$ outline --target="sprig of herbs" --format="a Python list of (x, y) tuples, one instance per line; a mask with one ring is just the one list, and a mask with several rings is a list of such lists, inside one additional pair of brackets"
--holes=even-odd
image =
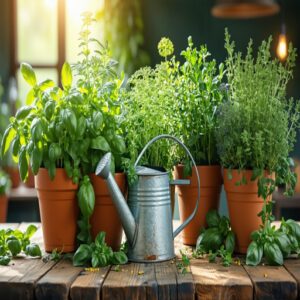
[(193, 254), (193, 258), (199, 258), (205, 256), (203, 255), (209, 253), (209, 261), (214, 262), (217, 256), (221, 257), (223, 265), (228, 267), (232, 261), (232, 254), (234, 250), (235, 244), (235, 235), (231, 229), (229, 219), (225, 216), (220, 217), (219, 213), (214, 210), (207, 212), (206, 219), (208, 227), (205, 229), (203, 229), (200, 235), (197, 240), (196, 248)]
[(126, 254), (121, 250), (117, 252), (113, 252), (112, 248), (108, 246), (105, 242), (105, 232), (100, 232), (96, 237), (94, 242), (87, 244), (81, 244), (75, 253), (73, 259), (73, 266), (85, 266), (90, 265), (94, 268), (99, 267), (103, 267), (109, 265), (119, 265), (127, 263), (128, 260)]
[(190, 265), (190, 260), (187, 253), (186, 253), (182, 250), (180, 250), (181, 257), (181, 261), (176, 264), (178, 265), (176, 265), (178, 269), (179, 269), (182, 274), (184, 274), (188, 273), (188, 268)]
[(37, 229), (37, 227), (33, 225), (29, 225), (24, 233), (16, 228), (15, 230), (9, 229), (4, 229), (0, 230), (0, 265), (8, 265), (11, 260), (11, 258), (16, 256), (23, 252), (25, 254), (29, 256), (36, 257), (41, 257), (42, 254), (39, 245), (30, 242), (30, 239)]

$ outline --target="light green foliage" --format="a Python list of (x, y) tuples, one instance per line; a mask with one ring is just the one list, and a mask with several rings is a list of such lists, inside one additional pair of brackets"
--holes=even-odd
[[(79, 222), (80, 231), (79, 233), (80, 241), (85, 242), (89, 241), (89, 218), (92, 212), (94, 200), (94, 193), (90, 182), (83, 176), (94, 172), (97, 164), (103, 155), (109, 151), (113, 152), (112, 157), (111, 171), (121, 170), (122, 157), (126, 149), (120, 126), (120, 119), (121, 109), (119, 101), (119, 94), (123, 79), (117, 76), (115, 69), (117, 62), (111, 58), (109, 49), (90, 36), (90, 27), (94, 21), (92, 14), (87, 12), (82, 15), (82, 27), (79, 40), (80, 46), (79, 61), (72, 67), (67, 62), (62, 66), (61, 77), (63, 89), (57, 86), (50, 80), (38, 83), (33, 69), (27, 64), (22, 64), (21, 71), (23, 76), (32, 87), (27, 106), (21, 108), (14, 117), (10, 119), (10, 123), (4, 134), (1, 146), (2, 156), (11, 148), (14, 156), (18, 161), (22, 180), (27, 180), (29, 164), (34, 174), (37, 174), (39, 167), (47, 167), (50, 177), (54, 179), (56, 168), (64, 168), (70, 178), (81, 186), (78, 195), (81, 210), (84, 221)], [(91, 44), (96, 44), (96, 50), (91, 51)]]
[(8, 175), (4, 171), (0, 169), (0, 196), (3, 195), (7, 194), (9, 192), (11, 185), (11, 181)]
[(143, 48), (144, 41), (143, 30), (143, 20), (141, 14), (140, 0), (105, 0), (105, 4), (102, 10), (97, 13), (97, 19), (104, 22), (104, 34), (105, 40), (107, 40), (111, 47), (113, 57), (119, 61), (118, 69), (123, 72), (124, 71), (128, 74), (132, 74), (136, 69), (149, 63), (149, 56)]
[(217, 144), (222, 166), (231, 169), (252, 169), (254, 174), (253, 179), (260, 177), (259, 194), (266, 198), (274, 189), (275, 180), (263, 179), (263, 170), (276, 173), (276, 183), (286, 183), (291, 192), (295, 186), (296, 180), (290, 169), (288, 156), (294, 145), (296, 137), (296, 130), (299, 126), (300, 108), (300, 102), (296, 103), (293, 99), (286, 100), (286, 87), (288, 82), (292, 77), (292, 71), (295, 65), (296, 51), (291, 45), (289, 46), (288, 57), (284, 64), (278, 60), (272, 58), (270, 52), (271, 38), (261, 44), (256, 55), (253, 52), (253, 42), (249, 42), (245, 57), (239, 52), (235, 52), (235, 44), (230, 40), (230, 36), (226, 30), (225, 37), (225, 46), (228, 55), (226, 63), (229, 88), (228, 95), (230, 100), (223, 104), (218, 113), (219, 128), (217, 132)]
[(174, 53), (174, 46), (171, 40), (165, 37), (162, 37), (158, 45), (158, 51), (160, 56), (166, 58)]
[(111, 264), (114, 265), (126, 264), (128, 260), (126, 254), (121, 250), (117, 252), (113, 252), (113, 251), (105, 242), (105, 232), (100, 232), (95, 239), (94, 243), (86, 244), (81, 244), (75, 253), (73, 259), (73, 266), (86, 266), (90, 265), (94, 268), (99, 267), (103, 267)]
[(41, 252), (40, 247), (36, 244), (30, 242), (30, 239), (36, 231), (37, 227), (33, 225), (29, 225), (25, 232), (23, 232), (17, 229), (16, 230), (8, 229), (4, 229), (0, 230), (0, 265), (8, 265), (12, 257), (16, 256), (23, 251), (26, 255), (34, 257), (41, 257)]
[[(134, 162), (141, 151), (148, 141), (160, 134), (172, 134), (174, 125), (174, 106), (175, 88), (174, 69), (177, 64), (173, 58), (170, 62), (167, 60), (155, 66), (154, 68), (146, 67), (139, 70), (132, 75), (128, 81), (128, 90), (122, 94), (124, 109), (124, 122), (122, 123), (130, 158)], [(170, 170), (173, 164), (170, 153), (172, 152), (172, 143), (167, 140), (160, 140), (152, 145), (146, 152), (141, 163), (150, 165), (163, 167)]]
[(196, 258), (202, 257), (204, 254), (209, 253), (209, 262), (214, 262), (217, 256), (221, 257), (223, 265), (228, 267), (232, 261), (232, 254), (234, 250), (235, 244), (235, 235), (231, 229), (229, 219), (225, 216), (221, 217), (217, 211), (213, 210), (207, 213), (206, 217), (206, 221), (208, 225), (207, 229), (203, 229), (197, 241), (196, 248), (192, 256)]
[(185, 251), (181, 250), (180, 251), (181, 257), (181, 261), (176, 265), (179, 270), (180, 270), (182, 274), (184, 274), (188, 273), (188, 268), (190, 265), (190, 259)]
[[(176, 103), (174, 107), (176, 118), (176, 126), (174, 130), (175, 135), (181, 139), (191, 152), (197, 164), (202, 165), (211, 165), (219, 163), (216, 147), (215, 133), (217, 129), (216, 119), (216, 111), (220, 104), (224, 101), (225, 95), (224, 89), (222, 85), (222, 81), (225, 73), (223, 64), (217, 65), (214, 59), (209, 59), (210, 55), (206, 46), (194, 47), (191, 36), (188, 39), (188, 47), (180, 53), (184, 59), (184, 63), (179, 67), (177, 79), (177, 86)], [(191, 174), (191, 162), (185, 161), (184, 163), (187, 171)], [(181, 152), (178, 155), (178, 160), (183, 162), (185, 153)]]

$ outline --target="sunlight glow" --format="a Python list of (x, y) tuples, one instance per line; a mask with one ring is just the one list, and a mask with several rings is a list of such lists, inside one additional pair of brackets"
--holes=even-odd
[(44, 0), (46, 5), (48, 8), (53, 10), (56, 6), (56, 0)]
[(287, 56), (287, 39), (285, 34), (280, 34), (277, 48), (277, 55), (280, 60), (285, 60), (285, 59)]

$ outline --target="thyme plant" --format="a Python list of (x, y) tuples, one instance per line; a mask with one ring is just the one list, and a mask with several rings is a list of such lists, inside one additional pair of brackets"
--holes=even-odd
[[(228, 56), (226, 61), (227, 77), (229, 88), (228, 94), (229, 100), (221, 106), (218, 115), (217, 145), (222, 165), (226, 168), (243, 170), (248, 169), (253, 170), (252, 180), (259, 178), (259, 195), (265, 199), (274, 191), (275, 185), (285, 183), (287, 187), (287, 194), (292, 193), (297, 179), (290, 169), (289, 153), (293, 149), (296, 139), (296, 131), (299, 127), (300, 109), (300, 102), (286, 97), (286, 90), (288, 82), (292, 77), (292, 72), (295, 65), (296, 51), (290, 44), (286, 63), (282, 63), (278, 60), (272, 58), (270, 49), (272, 40), (271, 36), (267, 41), (263, 41), (258, 50), (256, 58), (253, 52), (253, 43), (250, 39), (244, 58), (241, 52), (235, 52), (235, 44), (231, 41), (228, 31), (225, 31), (225, 46)], [(270, 173), (275, 173), (276, 180), (264, 177), (264, 170)]]

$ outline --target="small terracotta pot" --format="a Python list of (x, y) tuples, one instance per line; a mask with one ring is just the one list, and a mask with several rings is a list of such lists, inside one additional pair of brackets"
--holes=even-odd
[(8, 203), (8, 199), (7, 195), (3, 194), (4, 195), (0, 195), (0, 223), (4, 223), (6, 222), (7, 214)]
[(17, 167), (8, 167), (8, 166), (4, 168), (7, 173), (9, 174), (11, 181), (12, 185), (10, 186), (13, 188), (17, 188), (20, 184), (21, 181), (19, 171)]
[(64, 252), (73, 252), (76, 248), (77, 217), (79, 211), (76, 196), (78, 185), (74, 184), (70, 178), (68, 178), (64, 169), (56, 169), (56, 175), (53, 181), (49, 178), (48, 169), (40, 168), (38, 173), (35, 177), (35, 185), (39, 200), (39, 204), (44, 240), (44, 244), (46, 252), (50, 252), (54, 249)]
[[(231, 170), (232, 180), (228, 179), (228, 170), (224, 168), (224, 186), (226, 193), (231, 226), (236, 236), (236, 252), (245, 254), (251, 241), (251, 233), (259, 228), (261, 224), (261, 219), (257, 214), (262, 210), (263, 204), (263, 199), (258, 196), (258, 191), (257, 180), (251, 182), (252, 170), (239, 171), (237, 170)], [(248, 183), (237, 186), (236, 183), (241, 180), (243, 175)], [(270, 201), (271, 197), (267, 200)]]
[(34, 175), (30, 167), (28, 170), (28, 177), (26, 181), (25, 183), (24, 181), (25, 186), (29, 188), (34, 188), (35, 186), (34, 179)]
[[(95, 193), (95, 205), (94, 212), (90, 220), (91, 226), (91, 231), (93, 239), (95, 238), (100, 231), (106, 232), (106, 243), (110, 246), (115, 250), (118, 250), (120, 247), (122, 236), (122, 225), (117, 211), (115, 207), (107, 187), (106, 181), (102, 178), (98, 177), (94, 174), (91, 174), (90, 177)], [(124, 196), (126, 192), (126, 178), (124, 173), (115, 173), (115, 180)]]
[[(218, 210), (222, 183), (221, 166), (196, 166), (200, 177), (200, 203), (196, 214), (194, 218), (182, 232), (182, 237), (184, 245), (195, 245), (201, 229), (202, 227), (206, 226), (206, 214), (212, 209)], [(176, 191), (178, 195), (179, 209), (181, 223), (191, 215), (195, 207), (198, 194), (196, 172), (193, 166), (192, 172), (192, 176), (186, 178), (191, 180), (191, 185), (176, 186)], [(184, 179), (183, 172), (184, 165), (179, 165), (175, 167), (174, 174), (175, 179)]]

